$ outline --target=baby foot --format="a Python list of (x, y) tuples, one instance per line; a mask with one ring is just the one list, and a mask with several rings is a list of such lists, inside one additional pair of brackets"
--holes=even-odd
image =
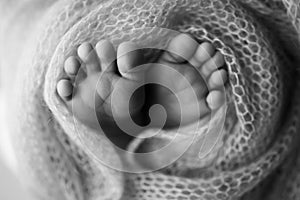
[[(227, 80), (227, 71), (221, 67), (225, 64), (224, 59), (221, 53), (216, 51), (212, 44), (205, 42), (199, 45), (196, 41), (186, 34), (180, 34), (171, 40), (167, 50), (161, 57), (158, 62), (160, 65), (153, 66), (149, 74), (150, 78), (156, 77), (160, 83), (163, 83), (169, 87), (156, 86), (155, 99), (153, 103), (161, 104), (166, 109), (167, 115), (167, 120), (166, 127), (171, 127), (188, 124), (196, 121), (206, 116), (213, 110), (220, 108), (225, 103), (225, 96), (223, 87)], [(185, 77), (187, 81), (183, 81)], [(175, 70), (170, 70), (170, 67)]]
[[(87, 125), (93, 128), (98, 128), (101, 121), (106, 121), (122, 120), (127, 117), (128, 107), (130, 111), (131, 116), (138, 116), (144, 102), (144, 93), (141, 91), (134, 95), (132, 91), (141, 80), (143, 75), (130, 71), (135, 67), (142, 64), (143, 60), (143, 55), (137, 48), (137, 46), (130, 42), (125, 42), (119, 45), (117, 53), (112, 45), (108, 40), (103, 40), (98, 42), (95, 48), (89, 43), (83, 43), (77, 48), (78, 58), (74, 55), (67, 58), (64, 65), (64, 70), (68, 78), (61, 79), (57, 84), (57, 92), (78, 119)], [(125, 99), (131, 97), (130, 105), (126, 104)], [(112, 98), (113, 91), (116, 98)]]

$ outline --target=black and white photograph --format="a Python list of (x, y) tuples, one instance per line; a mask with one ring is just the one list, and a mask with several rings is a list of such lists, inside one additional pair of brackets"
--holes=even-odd
[(300, 0), (0, 0), (0, 200), (252, 200), (300, 200)]

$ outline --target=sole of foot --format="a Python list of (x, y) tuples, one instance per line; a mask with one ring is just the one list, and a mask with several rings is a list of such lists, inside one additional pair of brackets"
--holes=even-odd
[[(139, 120), (140, 111), (143, 106), (145, 95), (143, 91), (135, 92), (136, 87), (143, 82), (143, 73), (133, 70), (144, 62), (143, 54), (136, 44), (129, 42), (121, 43), (116, 51), (111, 42), (107, 40), (101, 40), (94, 47), (89, 43), (84, 43), (79, 46), (77, 50), (77, 55), (70, 56), (65, 61), (64, 66), (64, 70), (67, 78), (61, 79), (57, 84), (57, 91), (59, 95), (73, 112), (74, 116), (86, 125), (93, 128), (98, 129), (102, 121), (106, 124), (113, 123), (117, 120), (125, 120), (129, 117), (127, 113)], [(131, 99), (128, 103), (123, 99)]]
[[(225, 91), (224, 86), (227, 81), (227, 72), (224, 67), (225, 63), (223, 55), (214, 48), (212, 44), (205, 42), (200, 44), (190, 36), (186, 34), (180, 34), (171, 40), (166, 51), (162, 55), (158, 61), (159, 65), (153, 66), (148, 74), (148, 79), (154, 80), (162, 85), (156, 87), (155, 99), (151, 104), (160, 104), (165, 108), (167, 115), (167, 123), (165, 127), (176, 127), (180, 125), (185, 125), (200, 120), (213, 111), (221, 107), (225, 102)], [(153, 117), (159, 118), (159, 115)]]

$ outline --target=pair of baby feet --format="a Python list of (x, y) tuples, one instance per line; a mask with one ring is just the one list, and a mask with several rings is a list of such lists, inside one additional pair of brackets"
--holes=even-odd
[[(169, 127), (177, 126), (181, 124), (188, 124), (201, 119), (207, 115), (213, 110), (218, 109), (225, 101), (225, 97), (223, 87), (227, 80), (227, 73), (224, 67), (224, 59), (221, 53), (215, 50), (212, 44), (205, 42), (199, 44), (187, 34), (180, 34), (171, 40), (166, 51), (163, 52), (156, 64), (150, 64), (142, 70), (138, 70), (142, 64), (146, 64), (143, 55), (143, 50), (139, 49), (137, 45), (131, 42), (125, 42), (119, 45), (116, 51), (111, 43), (107, 40), (100, 40), (95, 47), (88, 43), (83, 43), (78, 47), (77, 54), (66, 59), (64, 66), (64, 70), (67, 77), (60, 80), (57, 84), (57, 92), (78, 119), (87, 125), (93, 128), (97, 128), (102, 120), (106, 125), (116, 120), (127, 120), (128, 116), (128, 108), (131, 117), (134, 119), (144, 119), (143, 107), (147, 106), (145, 102), (151, 102), (150, 104), (159, 104), (163, 106), (167, 114), (166, 126)], [(152, 83), (158, 83), (153, 89), (149, 96), (142, 87), (143, 83), (147, 83), (147, 79), (151, 79)], [(150, 101), (146, 101), (146, 98), (150, 98)], [(140, 87), (136, 92), (133, 91)], [(95, 118), (95, 112), (98, 118)], [(158, 112), (157, 118), (160, 117)]]

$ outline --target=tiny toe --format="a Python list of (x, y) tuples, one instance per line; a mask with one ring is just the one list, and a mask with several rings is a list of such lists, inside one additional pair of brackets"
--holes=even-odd
[(128, 79), (132, 78), (131, 69), (132, 69), (142, 64), (143, 64), (144, 57), (143, 59), (143, 52), (142, 54), (141, 49), (138, 48), (138, 46), (131, 42), (125, 42), (121, 44), (120, 44), (118, 48), (117, 54), (118, 56), (117, 63), (119, 71), (123, 77), (130, 78)]
[(78, 48), (78, 55), (82, 61), (86, 64), (87, 73), (90, 74), (92, 74), (96, 72), (100, 71), (101, 68), (100, 67), (98, 57), (91, 44), (89, 43), (82, 43)]
[(190, 36), (186, 34), (179, 34), (170, 41), (167, 52), (164, 53), (162, 58), (169, 62), (184, 62), (190, 60), (194, 54), (198, 46), (199, 45), (197, 41), (195, 40)]
[(73, 92), (73, 86), (70, 81), (66, 79), (64, 79), (60, 80), (57, 84), (57, 91), (60, 96), (64, 99), (66, 100), (67, 98), (71, 97), (71, 96)]
[(100, 64), (103, 71), (110, 72), (115, 72), (117, 71), (116, 66), (116, 52), (111, 42), (107, 40), (102, 40), (98, 42), (96, 46), (96, 51), (98, 55)]
[(75, 56), (70, 56), (70, 57), (66, 59), (64, 67), (64, 69), (68, 76), (75, 76), (77, 74), (80, 67), (80, 63), (79, 62)]
[(211, 59), (214, 53), (215, 53), (215, 49), (213, 45), (211, 43), (207, 42), (202, 42), (198, 47), (195, 53), (190, 62), (193, 66), (197, 68), (207, 61), (207, 60)]
[(208, 105), (211, 110), (215, 110), (222, 106), (225, 102), (225, 95), (222, 91), (216, 90), (212, 90), (214, 91), (211, 91), (208, 95), (206, 99)]
[(200, 70), (200, 71), (202, 75), (203, 76), (207, 78), (210, 76), (212, 72), (217, 70), (218, 68), (222, 67), (225, 63), (223, 55), (218, 51), (213, 57), (203, 64)]
[(86, 42), (84, 43), (83, 43), (79, 46), (77, 51), (78, 55), (83, 62), (88, 62), (91, 51), (92, 53), (93, 48), (91, 44)]
[(224, 85), (227, 81), (227, 71), (223, 69), (215, 71), (214, 71), (210, 77), (208, 81), (208, 87), (211, 91), (211, 89), (216, 89), (220, 87), (224, 86)]

